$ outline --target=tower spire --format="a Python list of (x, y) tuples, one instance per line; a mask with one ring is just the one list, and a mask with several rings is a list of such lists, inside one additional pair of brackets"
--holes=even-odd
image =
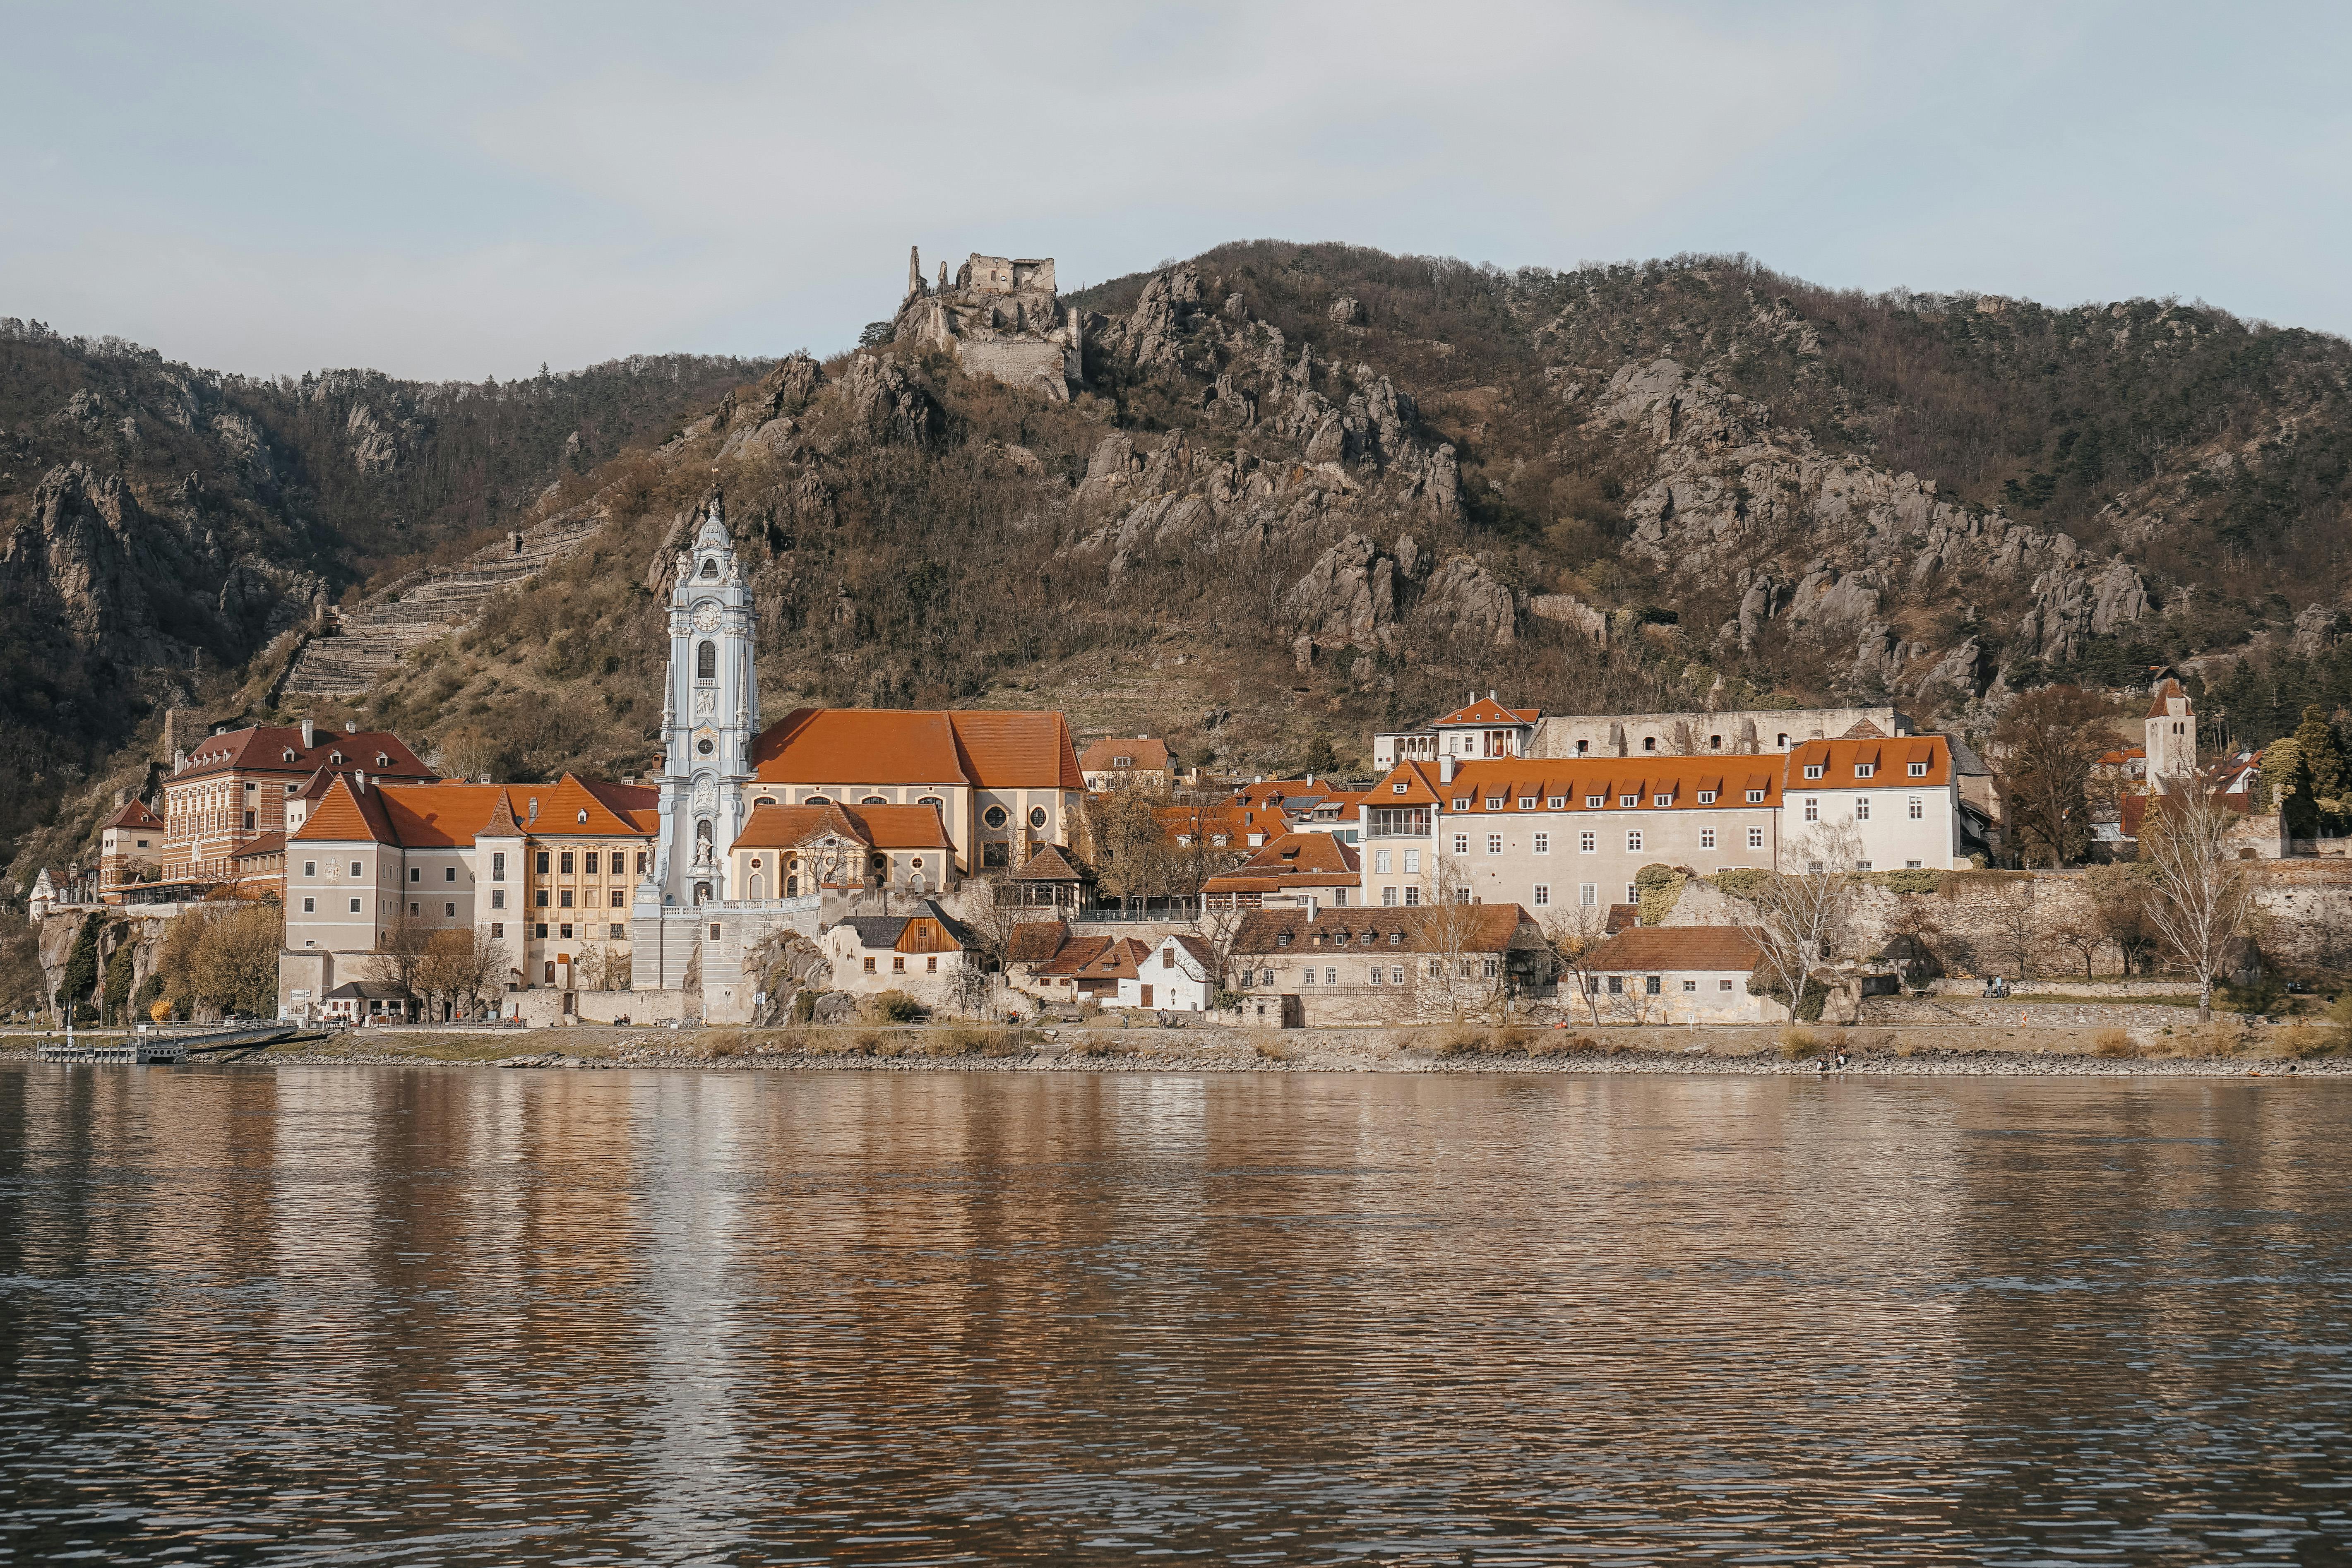
[(910, 246), (909, 269), (906, 297), (912, 298), (923, 290), (923, 283), (918, 247)]

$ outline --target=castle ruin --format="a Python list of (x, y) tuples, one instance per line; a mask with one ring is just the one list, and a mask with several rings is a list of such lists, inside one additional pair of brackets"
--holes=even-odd
[(1066, 402), (1083, 374), (1082, 326), (1076, 307), (1065, 308), (1058, 302), (1053, 258), (1016, 258), (971, 254), (950, 285), (943, 261), (936, 288), (925, 284), (918, 250), (911, 247), (907, 292), (894, 322), (893, 341), (938, 348), (952, 354), (968, 374), (985, 374), (1007, 384)]

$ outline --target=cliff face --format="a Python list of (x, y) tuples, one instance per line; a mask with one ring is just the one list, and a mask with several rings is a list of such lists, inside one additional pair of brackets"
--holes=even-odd
[(0, 845), (15, 839), (152, 722), (160, 706), (225, 701), (256, 656), (353, 585), (463, 547), (509, 519), (521, 522), (551, 484), (623, 449), (674, 433), (680, 417), (758, 366), (737, 361), (645, 360), (509, 386), (422, 385), (357, 371), (262, 383), (200, 372), (123, 342), (62, 339), (36, 324), (0, 321)]
[[(110, 453), (16, 465), (22, 498), (0, 489), (10, 571), (44, 595), (40, 636), (164, 673), (201, 658), (228, 665), (436, 517), (446, 533), (570, 475), (530, 517), (590, 531), (570, 555), (390, 669), (366, 710), (467, 772), (645, 771), (665, 648), (658, 602), (675, 533), (717, 485), (758, 595), (764, 703), (1066, 705), (1083, 731), (1162, 733), (1189, 757), (1267, 769), (1360, 755), (1370, 729), (1421, 721), (1475, 686), (1559, 712), (1894, 699), (1920, 717), (1981, 725), (2011, 688), (2058, 678), (2124, 685), (2158, 662), (2334, 656), (2352, 515), (2352, 348), (2156, 300), (2053, 311), (2021, 300), (1833, 295), (1733, 258), (1516, 274), (1339, 247), (1251, 243), (1059, 300), (1084, 360), (1064, 399), (971, 372), (933, 332), (824, 362), (794, 355), (756, 379), (675, 375), (658, 446), (625, 456), (536, 393), (399, 386), (359, 374), (259, 392), (153, 366), (134, 411), (112, 390), (49, 385), (36, 424)], [(124, 454), (173, 451), (171, 468)]]

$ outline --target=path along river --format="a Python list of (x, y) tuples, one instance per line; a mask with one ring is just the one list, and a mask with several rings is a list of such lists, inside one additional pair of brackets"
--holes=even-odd
[(144, 1069), (0, 1064), (0, 1563), (1123, 1563), (1160, 1554), (1220, 1563), (2330, 1563), (2352, 1556), (2352, 1084), (2266, 1080), (1794, 1079), (1380, 1075), (524, 1074), (422, 1068)]

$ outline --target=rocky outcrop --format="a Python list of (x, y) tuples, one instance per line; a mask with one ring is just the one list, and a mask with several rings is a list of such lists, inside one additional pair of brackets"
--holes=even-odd
[(1454, 635), (1490, 642), (1498, 647), (1509, 646), (1515, 640), (1517, 619), (1514, 595), (1481, 563), (1467, 556), (1452, 556), (1433, 572), (1418, 607), (1422, 617), (1447, 628)]
[(842, 376), (839, 389), (854, 434), (886, 443), (931, 445), (944, 433), (944, 416), (928, 392), (911, 380), (898, 365), (872, 354), (858, 354)]
[(1608, 623), (1606, 614), (1594, 606), (1588, 605), (1571, 594), (1533, 595), (1528, 601), (1528, 611), (1533, 616), (1570, 626), (1597, 644), (1606, 646), (1608, 639)]
[(1372, 646), (1380, 628), (1393, 622), (1395, 612), (1395, 562), (1367, 538), (1351, 531), (1325, 552), (1283, 598), (1285, 614), (1305, 637), (1321, 643)]

